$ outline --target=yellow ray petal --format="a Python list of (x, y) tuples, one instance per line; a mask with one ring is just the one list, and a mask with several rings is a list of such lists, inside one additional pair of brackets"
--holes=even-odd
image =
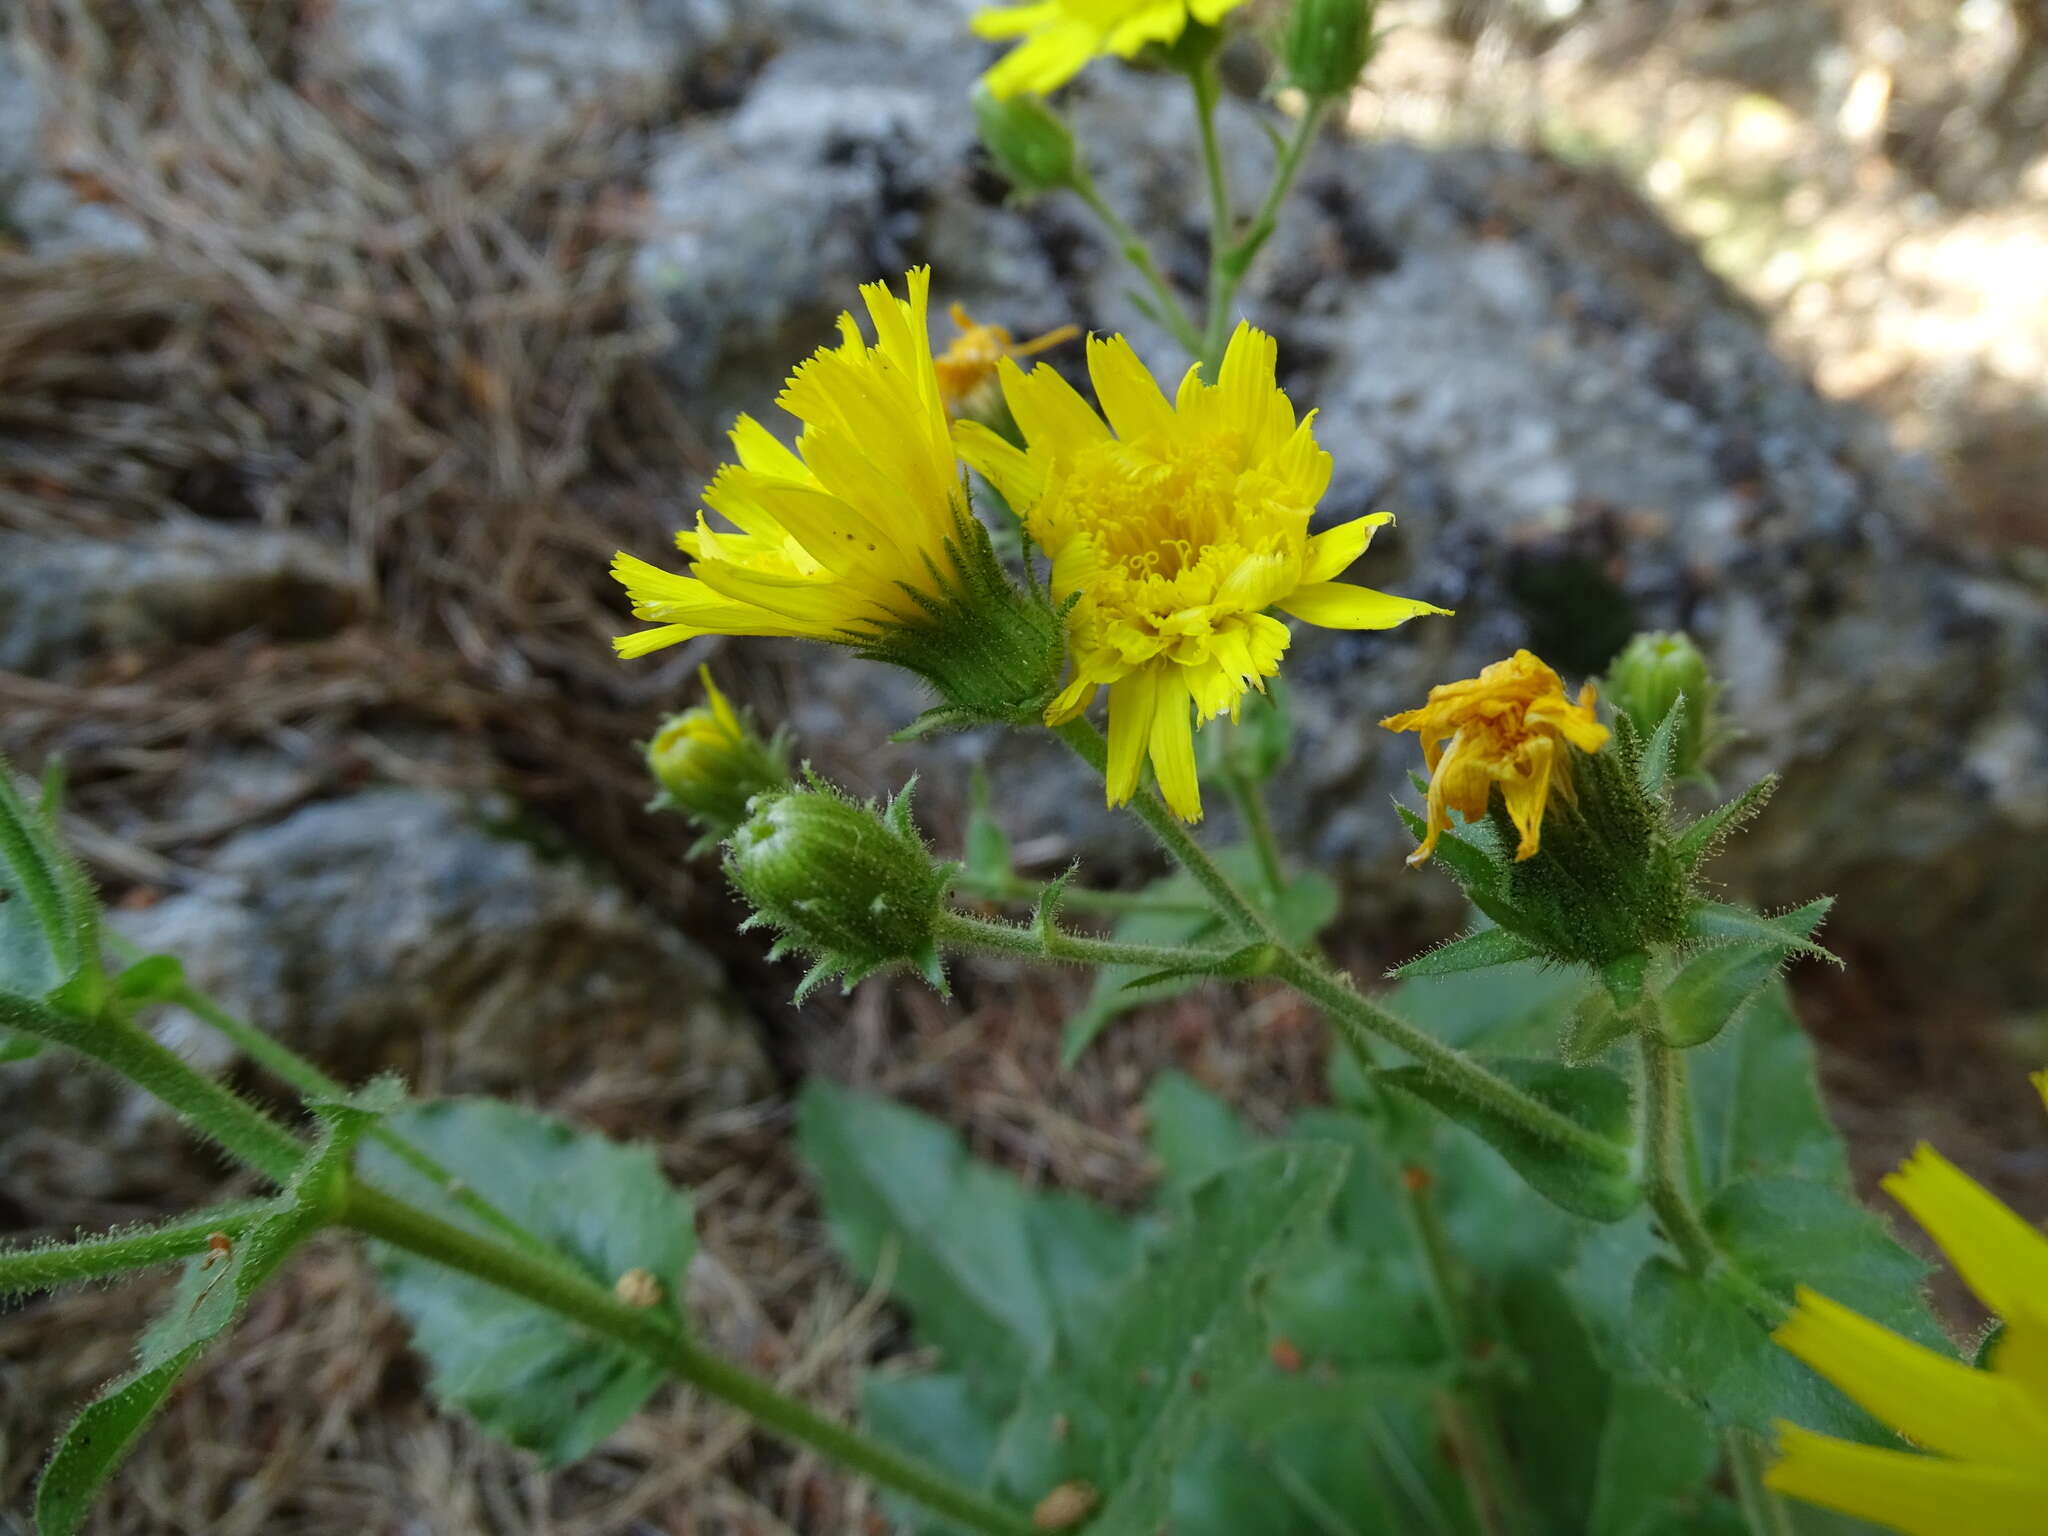
[(2048, 1505), (2048, 1463), (2037, 1462), (2032, 1469), (1994, 1467), (1854, 1444), (1780, 1424), (1781, 1459), (1765, 1476), (1769, 1486), (1781, 1493), (1884, 1525), (1907, 1536), (2041, 1536)]
[(1301, 579), (1304, 584), (1315, 584), (1331, 580), (1340, 575), (1366, 551), (1376, 530), (1395, 521), (1391, 512), (1379, 512), (1352, 520), (1313, 536), (1307, 541), (1306, 554)]
[(1934, 1239), (1983, 1303), (2012, 1327), (2033, 1325), (2048, 1333), (2048, 1239), (1924, 1142), (1900, 1170), (1886, 1177), (1881, 1185)]
[(1167, 668), (1160, 680), (1155, 698), (1148, 751), (1163, 797), (1170, 808), (1185, 821), (1196, 822), (1202, 818), (1199, 778), (1192, 737), (1191, 699), (1183, 668)]
[(1808, 1364), (1871, 1413), (1919, 1445), (1952, 1456), (2020, 1462), (2038, 1456), (2048, 1463), (2048, 1407), (2037, 1406), (2019, 1383), (1939, 1355), (1806, 1288), (1800, 1288), (1795, 1312), (1772, 1336), (1775, 1342)]
[(1156, 382), (1125, 338), (1118, 335), (1107, 338), (1090, 336), (1088, 343), (1088, 369), (1104, 414), (1119, 438), (1129, 441), (1149, 433), (1171, 431), (1175, 413)]
[(1107, 802), (1112, 805), (1126, 804), (1136, 791), (1151, 730), (1157, 692), (1157, 674), (1152, 668), (1141, 668), (1117, 680), (1110, 686), (1108, 712)]
[(1430, 614), (1449, 615), (1452, 610), (1370, 589), (1327, 580), (1300, 587), (1277, 604), (1284, 611), (1304, 621), (1322, 627), (1345, 629), (1381, 629), (1394, 627), (1414, 617)]

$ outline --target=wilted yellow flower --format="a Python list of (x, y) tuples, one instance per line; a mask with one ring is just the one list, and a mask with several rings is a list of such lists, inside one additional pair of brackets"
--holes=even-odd
[[(2034, 1536), (2048, 1528), (2048, 1238), (1925, 1144), (1883, 1186), (1939, 1244), (1967, 1284), (2004, 1325), (1982, 1370), (1901, 1337), (1814, 1292), (1802, 1289), (1795, 1312), (1773, 1337), (1783, 1346), (1917, 1446), (1920, 1452), (1864, 1446), (1780, 1424), (1780, 1459), (1766, 1477), (1776, 1490), (1915, 1536)], [(2048, 1103), (2048, 1072), (2033, 1079)]]
[(1541, 821), (1553, 788), (1567, 796), (1573, 793), (1571, 776), (1563, 755), (1567, 745), (1591, 753), (1605, 744), (1610, 732), (1594, 716), (1594, 685), (1586, 683), (1576, 703), (1567, 698), (1559, 675), (1526, 649), (1482, 669), (1479, 677), (1433, 687), (1423, 707), (1382, 719), (1384, 729), (1419, 732), (1430, 777), (1424, 842), (1407, 859), (1418, 866), (1431, 856), (1453, 810), (1472, 822), (1486, 815), (1492, 787), (1499, 785), (1508, 814), (1521, 836), (1515, 858), (1524, 861), (1539, 852)]
[(1096, 56), (1132, 57), (1149, 44), (1170, 44), (1178, 40), (1190, 21), (1214, 24), (1244, 0), (1032, 0), (1028, 3), (994, 7), (977, 13), (971, 24), (978, 35), (989, 38), (1025, 38), (984, 76), (984, 84), (1000, 99), (1023, 93), (1047, 94), (1066, 83)]
[(821, 348), (795, 369), (777, 403), (804, 424), (792, 451), (749, 416), (740, 416), (730, 434), (739, 462), (722, 467), (705, 492), (696, 525), (675, 539), (693, 564), (681, 575), (620, 552), (612, 569), (632, 600), (634, 615), (658, 626), (614, 641), (620, 655), (632, 658), (704, 634), (787, 636), (841, 643), (920, 672), (936, 685), (955, 713), (994, 719), (1041, 705), (1058, 676), (1058, 629), (1047, 606), (1008, 583), (971, 511), (951, 440), (927, 325), (929, 270), (911, 270), (904, 299), (877, 282), (860, 289), (877, 340), (870, 346), (850, 312), (839, 316), (840, 343)]
[(1108, 797), (1116, 805), (1132, 797), (1148, 754), (1167, 802), (1186, 820), (1202, 815), (1192, 725), (1237, 707), (1245, 693), (1276, 673), (1290, 633), (1270, 607), (1327, 628), (1378, 629), (1445, 609), (1337, 581), (1391, 514), (1374, 513), (1310, 537), (1309, 520), (1330, 479), (1331, 461), (1275, 382), (1276, 346), (1271, 336), (1240, 324), (1212, 386), (1191, 367), (1171, 404), (1124, 338), (1090, 339), (1087, 361), (1103, 416), (1048, 366), (1026, 373), (1007, 359), (999, 369), (1006, 401), (1028, 445), (1022, 450), (976, 422), (955, 426), (961, 454), (1001, 491), (1050, 561), (1054, 600), (1074, 600), (1067, 627), (1075, 674), (1045, 714), (1056, 725), (1081, 713), (1105, 684), (1109, 689)]
[(950, 305), (949, 316), (960, 333), (934, 361), (942, 398), (949, 417), (982, 414), (995, 386), (998, 364), (1006, 357), (1030, 357), (1079, 335), (1078, 326), (1064, 325), (1019, 344), (1005, 326), (977, 323), (959, 302)]

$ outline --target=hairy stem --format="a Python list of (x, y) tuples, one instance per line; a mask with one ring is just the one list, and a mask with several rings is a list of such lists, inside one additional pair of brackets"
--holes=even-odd
[(70, 1243), (56, 1243), (0, 1251), (0, 1295), (43, 1290), (162, 1265), (206, 1251), (215, 1232), (234, 1239), (256, 1221), (274, 1213), (276, 1207), (272, 1201), (254, 1200), (223, 1205), (157, 1226), (89, 1238)]
[(1220, 95), (1220, 83), (1213, 59), (1206, 59), (1189, 73), (1194, 92), (1202, 158), (1211, 211), (1209, 268), (1204, 322), (1198, 354), (1206, 380), (1215, 382), (1227, 336), (1230, 310), (1237, 286), (1226, 269), (1233, 249), (1234, 224), (1226, 168), (1214, 120)]
[(1688, 1164), (1690, 1108), (1682, 1054), (1645, 1032), (1639, 1033), (1642, 1069), (1641, 1120), (1643, 1176), (1646, 1197), (1666, 1237), (1694, 1272), (1704, 1274), (1717, 1261), (1717, 1248), (1693, 1200)]
[(1271, 899), (1277, 901), (1284, 895), (1287, 885), (1282, 857), (1261, 786), (1251, 772), (1234, 763), (1225, 766), (1224, 774), (1227, 788), (1244, 824), (1247, 837), (1259, 862), (1261, 878)]
[(1078, 964), (1137, 966), (1158, 970), (1220, 970), (1234, 952), (1101, 940), (1070, 934), (1048, 924), (1042, 928), (987, 920), (956, 912), (942, 912), (935, 921), (934, 937), (942, 947), (975, 950)]
[(1085, 170), (1077, 167), (1074, 189), (1112, 237), (1122, 257), (1145, 283), (1158, 317), (1190, 355), (1200, 355), (1203, 340), (1143, 239), (1103, 197)]
[[(1061, 908), (1119, 916), (1133, 914), (1195, 917), (1216, 915), (1213, 906), (1205, 901), (1156, 896), (1147, 892), (1108, 891), (1068, 886), (1060, 894)], [(1037, 903), (1049, 890), (1049, 882), (1013, 877), (1000, 883), (963, 879), (954, 889), (971, 897), (996, 902)]]
[(739, 1409), (765, 1429), (816, 1450), (862, 1476), (913, 1499), (931, 1511), (987, 1536), (1030, 1536), (1035, 1528), (1027, 1515), (999, 1505), (935, 1469), (904, 1456), (822, 1416), (763, 1380), (707, 1352), (661, 1312), (630, 1307), (597, 1282), (441, 1221), (363, 1185), (354, 1184), (345, 1197), (340, 1221), (353, 1229), (492, 1284), (628, 1346), (662, 1365), (672, 1376)]
[[(186, 1011), (230, 1041), (241, 1053), (308, 1098), (346, 1097), (346, 1087), (258, 1027), (226, 1010), (216, 999), (181, 981), (164, 1000)], [(381, 1123), (368, 1131), (368, 1135), (452, 1200), (507, 1237), (534, 1252), (563, 1262), (545, 1241), (510, 1217), (436, 1160)], [(131, 959), (138, 957), (132, 946), (116, 939), (115, 946)]]
[(1334, 97), (1311, 100), (1278, 159), (1267, 195), (1249, 227), (1225, 255), (1223, 266), (1229, 294), (1232, 298), (1260, 250), (1277, 227), (1278, 215), (1297, 178), (1305, 158), (1332, 105)]
[(306, 1149), (301, 1141), (263, 1111), (200, 1072), (139, 1028), (109, 1013), (87, 1020), (36, 1005), (14, 1002), (0, 1013), (0, 1026), (48, 1040), (102, 1063), (168, 1105), (196, 1130), (280, 1185), (288, 1181)]

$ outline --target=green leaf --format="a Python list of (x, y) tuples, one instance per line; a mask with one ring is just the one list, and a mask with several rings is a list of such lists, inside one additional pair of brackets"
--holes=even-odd
[(1880, 1324), (1948, 1355), (1954, 1351), (1924, 1302), (1923, 1288), (1931, 1266), (1896, 1243), (1877, 1218), (1840, 1189), (1807, 1180), (1780, 1177), (1744, 1180), (1722, 1188), (1705, 1209), (1705, 1220), (1721, 1251), (1750, 1277), (1790, 1301), (1798, 1285), (1808, 1286)]
[(1687, 924), (1689, 936), (1709, 942), (1754, 942), (1773, 945), (1840, 965), (1840, 959), (1810, 938), (1833, 905), (1833, 897), (1824, 897), (1781, 914), (1764, 916), (1739, 905), (1724, 903), (1701, 903), (1692, 913)]
[(81, 868), (64, 847), (48, 814), (22, 796), (7, 758), (0, 756), (0, 992), (89, 1013), (98, 1007), (98, 903)]
[[(1498, 894), (1503, 877), (1499, 866), (1466, 835), (1475, 829), (1445, 830), (1440, 836), (1433, 855), (1483, 911)], [(1419, 845), (1427, 837), (1427, 823), (1423, 817), (1397, 802), (1395, 807), (1404, 824)]]
[[(995, 1455), (1002, 1419), (975, 1384), (963, 1375), (931, 1373), (919, 1375), (866, 1375), (860, 1384), (862, 1426), (869, 1434), (902, 1453), (928, 1463), (971, 1488), (983, 1484)], [(899, 1531), (909, 1536), (967, 1536), (968, 1528), (934, 1515), (909, 1499), (885, 1494)]]
[(1342, 1148), (1295, 1144), (1270, 1149), (1225, 1171), (1192, 1191), (1177, 1212), (1170, 1237), (1119, 1290), (1084, 1352), (1053, 1359), (1028, 1385), (1005, 1431), (997, 1460), (997, 1488), (1027, 1509), (1062, 1482), (1084, 1481), (1105, 1493), (1104, 1507), (1089, 1527), (1090, 1536), (1153, 1536), (1169, 1518), (1173, 1478), (1207, 1432), (1224, 1419), (1231, 1396), (1253, 1380), (1278, 1369), (1269, 1357), (1272, 1337), (1263, 1298), (1273, 1277), (1318, 1237), (1344, 1175), (1347, 1155)]
[(1674, 844), (1674, 853), (1682, 864), (1696, 868), (1715, 852), (1736, 829), (1759, 814), (1776, 789), (1778, 781), (1775, 775), (1768, 775), (1750, 786), (1734, 799), (1707, 813), (1683, 831)]
[(1847, 1188), (1848, 1174), (1844, 1147), (1826, 1114), (1817, 1085), (1812, 1047), (1794, 1017), (1789, 991), (1782, 982), (1767, 987), (1723, 1036), (1707, 1047), (1686, 1053), (1704, 1169), (1710, 1186), (1762, 1175), (1789, 1175)]
[(1388, 1006), (1438, 1038), (1461, 1047), (1510, 1054), (1548, 1054), (1590, 984), (1584, 971), (1531, 960), (1479, 971), (1404, 980), (1387, 994)]
[(1143, 1103), (1152, 1153), (1165, 1167), (1164, 1193), (1180, 1194), (1256, 1151), (1261, 1144), (1226, 1103), (1177, 1071), (1165, 1071), (1152, 1081)]
[(0, 1027), (0, 1065), (28, 1059), (39, 1054), (45, 1042), (33, 1037), (18, 1034)]
[[(1207, 978), (1201, 975), (1148, 973), (1142, 966), (1104, 966), (1099, 970), (1087, 1005), (1068, 1022), (1062, 1037), (1062, 1066), (1072, 1066), (1105, 1027), (1132, 1008), (1189, 991)], [(1266, 902), (1267, 911), (1284, 940), (1293, 945), (1308, 944), (1335, 916), (1339, 899), (1335, 886), (1322, 875), (1308, 871), (1296, 877), (1276, 901)], [(1132, 912), (1119, 919), (1112, 933), (1116, 941), (1172, 947), (1201, 945), (1224, 933), (1224, 921), (1213, 912)], [(1265, 902), (1263, 878), (1254, 851), (1236, 845), (1217, 852), (1215, 861), (1256, 900)], [(1186, 906), (1203, 904), (1206, 894), (1184, 871), (1147, 887), (1145, 894)]]
[(1686, 1049), (1702, 1046), (1717, 1037), (1736, 1016), (1782, 972), (1788, 949), (1778, 944), (1735, 942), (1720, 944), (1689, 959), (1665, 986), (1655, 1018), (1655, 1033), (1669, 1046)]
[(1535, 959), (1539, 951), (1529, 942), (1501, 928), (1488, 927), (1442, 944), (1404, 963), (1388, 974), (1402, 978), (1434, 976), (1481, 969)]
[(147, 1002), (167, 999), (179, 991), (186, 982), (182, 963), (171, 955), (152, 955), (138, 961), (121, 971), (113, 980), (113, 990), (118, 997), (131, 1002)]
[(1136, 1238), (1129, 1225), (1077, 1196), (1027, 1191), (1009, 1175), (971, 1159), (955, 1134), (942, 1124), (881, 1098), (855, 1094), (813, 1078), (799, 1099), (798, 1145), (819, 1189), (835, 1243), (854, 1272), (871, 1283), (890, 1259), (891, 1289), (948, 1365), (999, 1393), (1010, 1393), (1062, 1338), (1076, 1338), (1107, 1292), (1136, 1260)]
[(1714, 1430), (1701, 1415), (1662, 1386), (1638, 1374), (1613, 1372), (1563, 1284), (1549, 1273), (1525, 1270), (1504, 1279), (1499, 1310), (1508, 1340), (1520, 1358), (1520, 1369), (1501, 1396), (1505, 1429), (1516, 1448), (1526, 1490), (1543, 1517), (1543, 1529), (1597, 1536), (1628, 1536), (1667, 1503), (1702, 1490), (1720, 1462)]
[(1646, 951), (1637, 951), (1610, 962), (1599, 970), (1600, 981), (1617, 1009), (1627, 1012), (1639, 1007), (1652, 958)]
[(331, 1217), (329, 1204), (356, 1143), (376, 1117), (337, 1107), (320, 1112), (326, 1132), (270, 1207), (270, 1214), (248, 1227), (224, 1255), (211, 1253), (188, 1261), (167, 1309), (141, 1337), (136, 1368), (104, 1389), (65, 1430), (44, 1470), (36, 1494), (36, 1529), (40, 1536), (70, 1536), (81, 1528), (94, 1500), (185, 1373), (241, 1315), (249, 1299), (299, 1245)]
[(1769, 1437), (1777, 1420), (1786, 1419), (1818, 1432), (1877, 1442), (1885, 1436), (1862, 1412), (1806, 1366), (1771, 1342), (1767, 1329), (1719, 1279), (1690, 1274), (1667, 1258), (1652, 1258), (1636, 1276), (1632, 1308), (1634, 1340), (1645, 1363), (1656, 1376), (1722, 1428), (1741, 1428)]
[(1467, 1097), (1460, 1089), (1416, 1066), (1379, 1072), (1380, 1079), (1418, 1097), (1482, 1137), (1540, 1193), (1565, 1210), (1598, 1222), (1618, 1220), (1636, 1207), (1642, 1194), (1631, 1173), (1630, 1090), (1620, 1075), (1599, 1066), (1570, 1067), (1555, 1061), (1512, 1057), (1482, 1057), (1481, 1064), (1588, 1131), (1592, 1144), (1566, 1144), (1536, 1135), (1482, 1101)]
[[(388, 1293), (433, 1369), (431, 1385), (440, 1401), (464, 1411), (491, 1432), (556, 1464), (580, 1458), (638, 1409), (663, 1378), (662, 1369), (642, 1356), (500, 1289), (385, 1244), (372, 1249)], [(390, 1128), (607, 1289), (634, 1268), (651, 1272), (671, 1298), (678, 1293), (695, 1244), (690, 1202), (667, 1181), (651, 1148), (624, 1146), (528, 1110), (491, 1100), (447, 1100), (416, 1105), (390, 1117)], [(363, 1169), (380, 1187), (450, 1223), (502, 1241), (501, 1235), (416, 1169), (374, 1142), (363, 1149)]]

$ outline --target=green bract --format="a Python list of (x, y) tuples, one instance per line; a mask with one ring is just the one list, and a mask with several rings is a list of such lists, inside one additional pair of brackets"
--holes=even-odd
[(1373, 0), (1297, 0), (1284, 33), (1282, 49), (1288, 80), (1313, 98), (1333, 97), (1353, 88), (1376, 50)]
[(747, 924), (767, 923), (780, 932), (773, 954), (792, 947), (811, 956), (815, 962), (796, 993), (799, 1000), (828, 976), (840, 975), (848, 986), (871, 974), (900, 967), (914, 970), (943, 991), (945, 983), (933, 931), (953, 870), (935, 861), (910, 818), (911, 785), (880, 809), (856, 802), (814, 777), (812, 785), (757, 800), (752, 813), (727, 842), (726, 870), (754, 914)]
[(1023, 95), (1000, 99), (985, 86), (976, 86), (972, 100), (981, 140), (996, 164), (1021, 193), (1037, 193), (1070, 186), (1076, 181), (1077, 153), (1072, 135), (1063, 120), (1039, 97)]

